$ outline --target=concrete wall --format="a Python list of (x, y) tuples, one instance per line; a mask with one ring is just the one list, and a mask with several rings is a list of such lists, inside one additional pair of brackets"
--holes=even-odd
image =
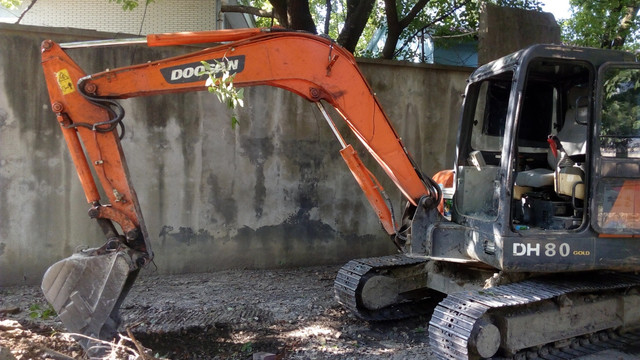
[[(339, 154), (339, 145), (313, 104), (283, 90), (267, 87), (246, 88), (246, 106), (239, 111), (240, 126), (232, 130), (229, 111), (207, 92), (157, 96), (121, 101), (127, 112), (125, 123), (127, 129), (123, 145), (156, 254), (155, 263), (159, 273), (201, 272), (230, 268), (260, 268), (340, 263), (352, 258), (388, 254), (395, 251)], [(40, 66), (39, 45), (44, 38), (66, 41), (108, 36), (100, 33), (6, 25), (0, 27), (0, 232), (0, 285), (38, 283), (45, 269), (54, 262), (69, 255), (80, 246), (100, 246), (104, 240), (96, 223), (87, 216), (88, 207), (49, 102)], [(469, 68), (402, 65), (397, 63), (366, 61), (360, 65), (406, 145), (426, 174), (452, 166), (459, 106)], [(89, 73), (182, 53), (188, 48), (123, 48), (70, 50), (71, 56)], [(402, 211), (401, 195), (371, 160), (366, 160), (393, 198), (396, 212)], [(356, 142), (343, 124), (339, 125), (348, 141)], [(366, 158), (360, 146), (355, 147)]]

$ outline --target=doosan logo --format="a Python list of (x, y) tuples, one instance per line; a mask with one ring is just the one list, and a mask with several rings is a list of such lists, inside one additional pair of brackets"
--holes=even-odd
[[(197, 76), (206, 69), (205, 68), (200, 61), (191, 63), (170, 67), (160, 69), (160, 71), (167, 83), (176, 84), (205, 81), (207, 76)], [(245, 58), (244, 54), (239, 56), (216, 59), (208, 60), (205, 61), (211, 64), (217, 62), (223, 62), (227, 63), (231, 74), (242, 72), (244, 70)]]

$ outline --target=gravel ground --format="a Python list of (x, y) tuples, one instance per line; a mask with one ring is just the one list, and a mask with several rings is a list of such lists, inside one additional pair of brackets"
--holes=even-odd
[[(276, 354), (277, 359), (428, 359), (434, 356), (429, 350), (427, 333), (428, 319), (424, 318), (382, 323), (367, 323), (356, 318), (337, 304), (333, 297), (333, 281), (339, 266), (326, 266), (296, 269), (272, 270), (231, 270), (212, 273), (163, 276), (142, 273), (122, 307), (123, 324), (122, 333), (127, 336), (127, 326), (135, 342), (120, 341), (134, 353), (136, 342), (147, 349), (154, 357), (174, 359), (250, 359), (262, 352)], [(37, 286), (0, 288), (0, 347), (10, 351), (16, 359), (46, 358), (57, 359), (81, 359), (87, 356), (64, 331), (62, 325), (54, 317), (48, 318), (48, 306)], [(128, 358), (124, 353), (111, 358)]]
[[(333, 297), (333, 281), (339, 266), (324, 266), (296, 269), (270, 270), (233, 270), (210, 273), (161, 276), (150, 273), (141, 274), (122, 307), (123, 325), (121, 329), (122, 337), (117, 342), (121, 350), (102, 359), (140, 359), (136, 355), (146, 352), (145, 359), (260, 359), (259, 353), (275, 354), (275, 359), (392, 359), (396, 360), (435, 359), (428, 345), (428, 318), (418, 318), (393, 322), (369, 323), (358, 319), (338, 305)], [(0, 287), (0, 360), (29, 359), (88, 359), (85, 353), (64, 330), (61, 323), (53, 316), (49, 317), (49, 308), (38, 286)], [(640, 343), (618, 351), (606, 349), (598, 353), (575, 358), (582, 360), (627, 360), (640, 359)]]

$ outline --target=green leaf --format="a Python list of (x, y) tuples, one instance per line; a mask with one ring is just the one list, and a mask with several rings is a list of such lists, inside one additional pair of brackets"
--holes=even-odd
[(50, 307), (44, 310), (41, 315), (42, 319), (47, 320), (50, 318), (57, 316), (57, 314), (55, 310), (50, 306)]
[(243, 352), (249, 353), (253, 351), (253, 344), (250, 342), (249, 342), (242, 345), (241, 350)]
[(22, 1), (20, 0), (0, 0), (0, 6), (10, 9), (15, 9), (19, 7), (21, 5)]
[[(244, 106), (243, 97), (243, 89), (236, 90), (233, 83), (236, 74), (230, 74), (231, 66), (225, 57), (224, 61), (214, 60), (214, 66), (207, 62), (203, 61), (202, 62), (204, 70), (197, 75), (208, 75), (205, 85), (210, 93), (214, 93), (219, 101), (224, 104), (233, 111), (239, 106)], [(239, 123), (234, 112), (231, 120), (231, 124), (234, 129)]]

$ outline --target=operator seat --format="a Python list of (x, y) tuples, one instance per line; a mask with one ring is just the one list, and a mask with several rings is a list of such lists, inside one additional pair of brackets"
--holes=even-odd
[[(571, 157), (575, 157), (579, 158), (586, 153), (588, 110), (588, 105), (589, 87), (586, 85), (578, 85), (570, 89), (567, 96), (568, 102), (568, 108), (566, 112), (563, 126), (558, 132), (557, 136), (567, 154)], [(557, 161), (549, 149), (547, 153), (547, 161), (551, 169), (543, 168), (538, 168), (519, 172), (516, 176), (515, 186), (530, 187), (534, 188), (554, 185), (554, 175), (557, 165)], [(583, 163), (584, 159), (582, 158), (577, 161)]]
[[(563, 147), (569, 156), (586, 155), (586, 150), (588, 114), (588, 103), (589, 89), (585, 84), (584, 86), (576, 86), (569, 90), (568, 97), (569, 102), (563, 126), (559, 131), (557, 135), (561, 142)], [(585, 162), (583, 160), (578, 162)]]

